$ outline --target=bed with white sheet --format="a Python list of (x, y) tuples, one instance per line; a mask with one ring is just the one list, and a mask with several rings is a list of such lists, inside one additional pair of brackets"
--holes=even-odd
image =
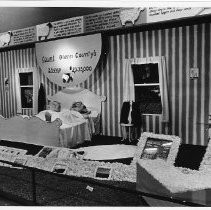
[[(0, 115), (0, 140), (5, 140), (25, 143), (39, 145), (59, 147), (64, 147), (71, 148), (83, 143), (85, 141), (91, 141), (92, 135), (100, 133), (100, 127), (101, 103), (105, 101), (105, 97), (96, 95), (96, 94), (86, 89), (80, 88), (65, 88), (54, 95), (48, 97), (48, 101), (56, 101), (60, 103), (61, 107), (61, 111), (47, 110), (42, 111), (36, 115), (31, 117), (24, 115), (15, 116), (7, 119)], [(82, 114), (77, 111), (70, 109), (75, 102), (81, 102), (85, 105), (88, 112), (84, 114)], [(46, 121), (46, 111), (51, 117), (51, 121)]]
[[(102, 102), (104, 102), (106, 98), (105, 96), (99, 96), (92, 92), (87, 89), (76, 87), (72, 88), (66, 88), (58, 92), (52, 96), (48, 96), (48, 102), (59, 102), (61, 107), (60, 106), (60, 111), (55, 111), (50, 109), (42, 111), (35, 116), (45, 121), (46, 119), (46, 112), (50, 113), (51, 117), (51, 121), (53, 121), (58, 117), (62, 122), (60, 129), (59, 146), (71, 148), (79, 144), (81, 144), (85, 141), (91, 141), (92, 135), (98, 134), (102, 131), (100, 130), (101, 126), (101, 112)], [(86, 107), (89, 113), (81, 113), (72, 109), (71, 108), (74, 102), (82, 102)]]

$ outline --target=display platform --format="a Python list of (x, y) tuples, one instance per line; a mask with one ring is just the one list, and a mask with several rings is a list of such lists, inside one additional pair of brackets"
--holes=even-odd
[(210, 174), (199, 171), (184, 169), (186, 168), (178, 168), (169, 165), (162, 161), (153, 160), (139, 160), (137, 163), (137, 178), (136, 187), (137, 191), (145, 192), (152, 194), (165, 196), (173, 199), (177, 199), (181, 200), (185, 202), (191, 202), (207, 206), (211, 206), (211, 183), (210, 179), (211, 173)]

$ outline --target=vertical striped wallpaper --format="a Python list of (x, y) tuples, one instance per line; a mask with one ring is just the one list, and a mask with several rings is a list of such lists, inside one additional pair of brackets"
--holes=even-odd
[[(204, 24), (167, 29), (140, 32), (104, 37), (104, 42), (106, 42), (107, 49), (102, 55), (97, 68), (91, 76), (84, 82), (78, 85), (89, 89), (97, 94), (104, 95), (107, 97), (107, 101), (103, 104), (102, 119), (102, 127), (104, 135), (121, 136), (121, 129), (119, 124), (121, 107), (123, 102), (123, 79), (124, 59), (137, 57), (158, 56), (165, 56), (167, 65), (169, 94), (170, 121), (169, 125), (163, 124), (159, 115), (143, 115), (143, 131), (177, 135), (181, 137), (183, 143), (203, 145), (207, 145), (208, 137), (207, 125), (208, 121), (209, 107), (211, 79), (210, 73), (211, 51), (211, 28), (209, 23)], [(13, 77), (16, 68), (36, 66), (35, 48), (27, 48), (29, 49), (12, 50), (4, 52), (0, 52), (0, 75), (1, 73), (0, 99), (1, 113), (6, 117), (10, 117), (16, 114), (15, 81)], [(39, 69), (39, 79), (44, 85), (47, 95), (51, 95), (62, 89), (47, 79), (43, 74), (41, 69)], [(190, 79), (189, 74), (190, 68), (199, 67), (199, 79)], [(5, 93), (4, 78), (9, 76), (9, 91)]]
[[(1, 81), (0, 90), (0, 101), (1, 99), (0, 105), (1, 105), (0, 109), (1, 113), (3, 116), (8, 118), (16, 114), (17, 112), (16, 93), (15, 88), (16, 90), (15, 77), (15, 70), (17, 70), (17, 68), (21, 68), (36, 67), (35, 51), (34, 48), (28, 48), (26, 49), (12, 50), (0, 52), (0, 83)], [(23, 114), (31, 115), (33, 110), (29, 109), (23, 109), (22, 115)], [(4, 82), (5, 78), (9, 78), (9, 90), (6, 90), (6, 88)]]

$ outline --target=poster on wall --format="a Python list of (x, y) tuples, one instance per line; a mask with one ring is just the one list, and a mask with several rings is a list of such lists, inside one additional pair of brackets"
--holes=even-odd
[(50, 39), (54, 38), (70, 36), (79, 34), (83, 33), (83, 16), (79, 16), (81, 17), (75, 17), (57, 21), (53, 22), (50, 22), (38, 25), (36, 27), (37, 41), (41, 41)]
[(92, 73), (95, 69), (100, 57), (102, 45), (101, 34), (96, 34), (92, 35), (83, 36), (79, 37), (75, 37), (64, 39), (52, 41), (40, 43), (36, 43), (36, 55), (38, 64), (41, 69), (48, 78), (51, 81), (58, 85), (65, 87), (72, 87), (86, 80)]
[(11, 45), (16, 45), (20, 44), (33, 42), (36, 41), (36, 27), (34, 26), (32, 27), (30, 27), (26, 28), (13, 31), (12, 30)]
[(162, 8), (154, 7), (151, 7), (147, 8), (147, 23), (163, 21), (175, 19), (187, 17), (195, 16), (200, 14), (204, 9), (199, 7), (183, 7), (179, 8), (175, 7), (166, 7)]
[(121, 24), (119, 16), (120, 12), (119, 8), (115, 10), (111, 10), (97, 13), (84, 16), (84, 31), (87, 32), (97, 31), (104, 30), (119, 28), (121, 27)]
[(141, 24), (146, 22), (146, 18), (145, 9), (143, 8), (126, 8), (122, 9), (115, 9), (101, 12), (84, 16), (84, 31), (87, 32), (99, 31), (104, 30), (108, 30), (120, 28), (130, 26)]
[(55, 38), (59, 37), (63, 37), (68, 36), (80, 34), (84, 32), (83, 29), (84, 29), (83, 24), (83, 16), (77, 16), (79, 17), (75, 17), (58, 21), (52, 23), (53, 25), (54, 32), (54, 36)]
[(36, 41), (36, 32), (35, 27), (27, 27), (29, 28), (20, 29), (12, 31), (5, 32), (0, 34), (0, 48), (1, 48), (14, 45), (23, 44), (32, 42)]

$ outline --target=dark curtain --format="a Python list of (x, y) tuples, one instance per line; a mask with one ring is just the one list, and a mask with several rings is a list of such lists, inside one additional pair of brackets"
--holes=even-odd
[[(141, 125), (141, 117), (140, 104), (137, 102), (133, 102), (132, 105), (131, 117), (132, 121), (131, 123), (134, 124), (135, 127), (140, 127)], [(129, 118), (130, 107), (130, 103), (128, 100), (127, 102), (123, 102), (123, 103), (121, 111), (120, 119), (120, 123), (124, 123), (125, 124), (129, 123), (128, 117)]]
[(44, 87), (42, 83), (41, 82), (40, 88), (38, 94), (38, 112), (40, 112), (46, 109), (46, 95)]

